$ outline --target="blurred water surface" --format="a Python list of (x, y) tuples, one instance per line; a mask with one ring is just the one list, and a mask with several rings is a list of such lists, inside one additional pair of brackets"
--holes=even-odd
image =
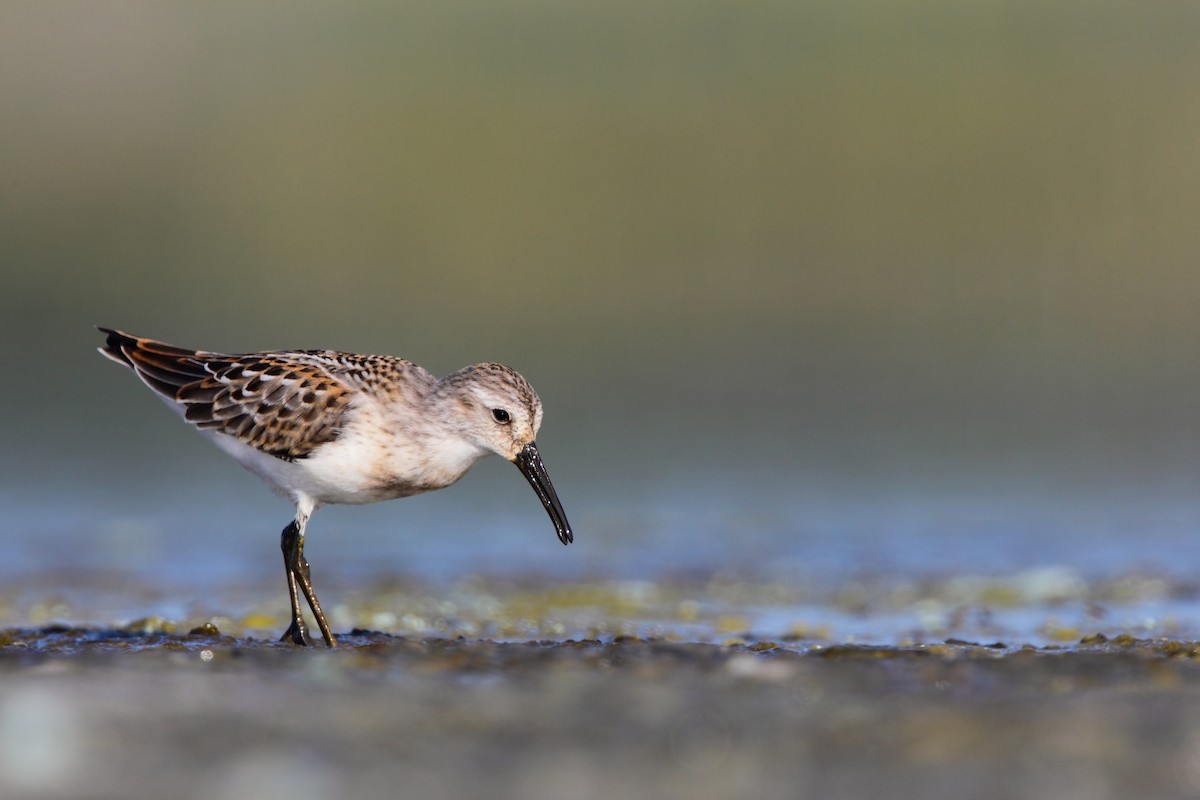
[(867, 571), (993, 573), (1061, 563), (1095, 576), (1144, 569), (1183, 577), (1200, 572), (1198, 389), (1200, 201), (1200, 8), (1192, 3), (977, 2), (857, 3), (460, 3), (393, 4), (12, 4), (0, 29), (0, 324), (3, 348), (0, 577), (71, 568), (133, 572), (183, 582), (278, 572), (277, 534), (291, 512), (170, 414), (139, 384), (94, 353), (97, 323), (217, 351), (316, 346), (404, 355), (440, 374), (487, 358), (512, 364), (536, 385), (548, 409), (540, 444), (579, 537), (562, 549), (532, 493), (511, 466), (487, 461), (449, 491), (374, 508), (321, 510), (311, 527), (309, 554), (324, 572), (357, 578), (393, 571), (440, 579), (471, 571), (637, 576), (725, 571), (826, 581)]

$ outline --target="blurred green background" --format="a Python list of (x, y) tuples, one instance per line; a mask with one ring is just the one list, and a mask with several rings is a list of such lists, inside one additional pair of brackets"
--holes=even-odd
[[(6, 2), (0, 30), (0, 328), (4, 336), (4, 492), (8, 502), (72, 502), (98, 494), (132, 507), (179, 484), (211, 485), (214, 496), (248, 481), (95, 352), (97, 323), (211, 350), (322, 347), (403, 355), (441, 374), (482, 359), (510, 362), (532, 381), (548, 406), (541, 444), (561, 494), (594, 529), (622, 508), (716, 506), (794, 536), (808, 501), (859, 507), (888, 498), (959, 498), (1003, 511), (1045, 497), (1069, 506), (1120, 497), (1139, 514), (1169, 505), (1197, 523), (1200, 257), (1200, 4), (1039, 0), (804, 2), (471, 2), (396, 3)], [(520, 495), (520, 477), (494, 467), (497, 488)], [(538, 522), (531, 496), (511, 501)], [(460, 488), (441, 510), (476, 497)]]

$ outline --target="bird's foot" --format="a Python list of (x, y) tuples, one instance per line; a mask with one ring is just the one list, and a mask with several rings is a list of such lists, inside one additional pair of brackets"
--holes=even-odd
[(305, 624), (300, 620), (294, 619), (291, 624), (281, 637), (279, 641), (289, 641), (293, 644), (299, 646), (311, 646), (312, 642)]

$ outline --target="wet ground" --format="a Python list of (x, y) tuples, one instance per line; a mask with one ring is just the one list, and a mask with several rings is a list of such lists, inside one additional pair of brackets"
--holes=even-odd
[(295, 648), (274, 641), (284, 626), (282, 584), (255, 592), (230, 585), (176, 614), (129, 617), (136, 609), (164, 609), (187, 598), (114, 577), (11, 584), (0, 605), (0, 797), (143, 798), (539, 798), (896, 797), (1053, 798), (1192, 797), (1200, 792), (1200, 603), (1190, 585), (1144, 574), (1091, 582), (1064, 568), (1038, 568), (1006, 576), (951, 577), (913, 582), (877, 576), (813, 586), (722, 575), (650, 582), (472, 578), (440, 586), (391, 580), (322, 589), (341, 645), (334, 651)]

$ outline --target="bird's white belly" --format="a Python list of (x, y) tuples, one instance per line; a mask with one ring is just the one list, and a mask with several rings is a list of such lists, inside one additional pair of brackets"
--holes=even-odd
[(404, 481), (380, 481), (379, 459), (358, 448), (341, 446), (335, 441), (324, 446), (307, 458), (294, 461), (287, 461), (264, 453), (248, 446), (233, 437), (217, 432), (208, 434), (216, 444), (250, 471), (258, 475), (278, 492), (294, 501), (306, 498), (318, 504), (363, 504), (417, 494), (425, 489), (407, 486)]
[(447, 486), (459, 479), (484, 453), (476, 448), (425, 450), (403, 442), (384, 442), (351, 433), (321, 446), (308, 457), (294, 461), (285, 461), (257, 450), (228, 435), (213, 431), (208, 434), (218, 446), (249, 470), (262, 478), (277, 491), (295, 501), (306, 498), (318, 504), (363, 504), (404, 497)]

